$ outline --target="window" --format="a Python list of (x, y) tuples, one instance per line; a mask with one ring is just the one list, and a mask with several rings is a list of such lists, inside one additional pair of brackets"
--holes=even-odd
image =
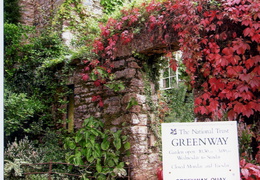
[[(178, 68), (177, 66), (176, 72), (171, 69), (173, 68), (170, 68), (169, 59), (168, 62), (165, 68), (161, 71), (161, 75), (159, 85), (160, 83), (160, 89), (164, 90), (165, 89), (170, 89), (178, 86), (180, 80), (179, 79), (179, 73)], [(182, 52), (180, 51), (176, 51), (174, 52), (173, 53), (173, 58), (178, 62), (182, 60)]]

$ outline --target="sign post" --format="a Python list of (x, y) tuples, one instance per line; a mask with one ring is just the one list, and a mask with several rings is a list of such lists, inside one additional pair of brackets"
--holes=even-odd
[(228, 121), (224, 122), (207, 122), (185, 123), (162, 123), (162, 142), (163, 164), (163, 172), (164, 180), (236, 180), (240, 179), (239, 166), (238, 141), (237, 132), (237, 123), (233, 121)]

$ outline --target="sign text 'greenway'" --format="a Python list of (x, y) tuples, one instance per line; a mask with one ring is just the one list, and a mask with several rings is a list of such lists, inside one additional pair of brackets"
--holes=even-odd
[(163, 123), (162, 128), (163, 161), (163, 166), (164, 178), (167, 180), (191, 180), (195, 179), (218, 180), (230, 180), (239, 179), (239, 163), (238, 156), (237, 127), (236, 122), (232, 122), (214, 122), (192, 123)]

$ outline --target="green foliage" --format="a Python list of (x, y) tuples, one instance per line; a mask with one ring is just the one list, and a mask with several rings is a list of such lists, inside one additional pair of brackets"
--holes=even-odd
[(123, 3), (126, 1), (124, 0), (101, 0), (100, 3), (103, 7), (104, 9), (103, 11), (107, 14), (111, 14), (113, 12), (118, 8), (123, 5)]
[(108, 178), (113, 179), (116, 177), (126, 175), (124, 168), (124, 163), (120, 161), (120, 157), (126, 150), (130, 149), (130, 145), (127, 141), (127, 136), (122, 136), (122, 129), (114, 132), (104, 129), (104, 125), (102, 121), (92, 117), (85, 120), (81, 128), (71, 137), (67, 137), (64, 144), (65, 148), (73, 150), (72, 155), (71, 153), (67, 154), (67, 161), (76, 165), (87, 165), (96, 167), (90, 170), (85, 171), (83, 174), (89, 173), (89, 171), (92, 171), (94, 176), (98, 179), (104, 179)]
[(163, 90), (162, 95), (162, 99), (166, 102), (168, 110), (166, 112), (164, 121), (167, 122), (191, 122), (195, 120), (193, 109), (194, 109), (193, 104), (193, 94), (188, 92), (187, 91), (187, 87), (185, 84), (181, 83), (178, 87), (166, 90)]
[(49, 161), (58, 162), (63, 162), (65, 159), (65, 153), (67, 152), (63, 147), (62, 140), (63, 142), (64, 137), (61, 132), (49, 129), (47, 129), (40, 143), (38, 141), (37, 146), (39, 150), (40, 148), (43, 153), (42, 156), (42, 161), (45, 162), (51, 162)]
[[(39, 122), (35, 122), (31, 124), (30, 119), (31, 119), (38, 114), (42, 112), (43, 105), (41, 101), (34, 97), (29, 97), (24, 93), (13, 93), (7, 89), (5, 89), (4, 96), (5, 103), (4, 104), (4, 113), (5, 119), (4, 123), (5, 131), (5, 135), (8, 136), (13, 133), (19, 130), (27, 133), (32, 133), (38, 131), (42, 129), (37, 125), (42, 124)], [(30, 127), (29, 125), (30, 122)]]
[[(36, 90), (39, 94), (39, 88), (45, 86), (53, 80), (54, 76), (53, 72), (48, 72), (49, 69), (46, 68), (45, 71), (37, 71), (39, 67), (47, 61), (51, 61), (64, 55), (68, 52), (63, 44), (61, 39), (57, 33), (51, 32), (51, 29), (47, 30), (47, 29), (39, 35), (35, 32), (33, 28), (27, 26), (10, 24), (5, 23), (5, 30), (4, 34), (5, 44), (4, 50), (5, 66), (5, 79), (8, 86), (12, 91), (17, 92), (21, 92), (28, 93), (28, 95), (32, 95)], [(51, 64), (56, 65), (55, 62)]]
[(131, 98), (127, 105), (126, 109), (130, 109), (132, 107), (136, 105), (138, 105), (138, 103), (136, 99), (137, 98), (132, 97)]
[(252, 140), (254, 136), (253, 129), (251, 125), (247, 125), (243, 122), (239, 122), (238, 127), (238, 132), (239, 146), (239, 151), (241, 158), (246, 159), (247, 162), (253, 162), (252, 160), (254, 159), (252, 155), (253, 151), (253, 149), (251, 145), (252, 144)]
[[(52, 32), (52, 29), (46, 29), (42, 32), (36, 32), (32, 27), (24, 26), (19, 24), (17, 25), (5, 23), (5, 31), (4, 35), (5, 41), (4, 53), (5, 69), (5, 86), (6, 90), (5, 95), (5, 122), (6, 134), (7, 136), (11, 135), (15, 136), (15, 133), (19, 130), (24, 133), (42, 134), (46, 126), (52, 127), (54, 122), (51, 106), (58, 101), (57, 89), (62, 86), (62, 80), (66, 75), (65, 70), (68, 70), (68, 61), (66, 57), (68, 52), (58, 34), (59, 33)], [(60, 70), (65, 73), (56, 73)], [(63, 66), (62, 70), (59, 69)]]
[(27, 175), (26, 178), (26, 180), (49, 180), (49, 176), (46, 174), (30, 174), (32, 175)]
[(124, 86), (123, 82), (119, 81), (112, 81), (114, 80), (110, 81), (109, 82), (105, 84), (105, 86), (111, 89), (116, 92), (120, 91), (125, 89), (125, 84)]
[(70, 43), (69, 46), (70, 46), (75, 50), (81, 49), (84, 45), (85, 48), (89, 48), (89, 49), (85, 51), (91, 54), (90, 50), (91, 46), (86, 47), (86, 45), (90, 45), (95, 38), (97, 37), (100, 32), (98, 19), (100, 15), (96, 15), (92, 13), (94, 12), (88, 11), (86, 6), (84, 6), (81, 0), (65, 0), (61, 5), (54, 16), (52, 22), (52, 26), (57, 27), (58, 30), (64, 21), (66, 21), (66, 25), (67, 26), (63, 27), (63, 31), (68, 31), (72, 33), (73, 33), (73, 38)]
[(21, 17), (21, 7), (19, 5), (19, 0), (4, 0), (4, 21), (10, 23), (17, 24), (19, 21)]
[(28, 26), (24, 26), (19, 24), (17, 25), (8, 23), (4, 23), (4, 57), (5, 73), (5, 77), (12, 76), (13, 76), (15, 72), (27, 58), (26, 57), (26, 52), (30, 51), (32, 44), (26, 43), (25, 39), (29, 38), (27, 37), (29, 36), (25, 33), (33, 33), (34, 29)]

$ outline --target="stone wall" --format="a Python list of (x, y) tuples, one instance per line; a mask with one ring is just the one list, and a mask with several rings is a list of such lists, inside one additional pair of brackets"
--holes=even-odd
[(36, 28), (41, 28), (45, 26), (49, 23), (50, 18), (57, 8), (61, 5), (64, 0), (20, 0), (19, 3), (21, 7), (21, 23), (27, 25), (32, 26), (36, 26)]
[[(19, 4), (21, 7), (21, 20), (20, 20), (22, 24), (30, 26), (35, 26), (37, 30), (42, 29), (52, 23), (51, 21), (60, 6), (65, 0), (19, 0)], [(102, 14), (102, 8), (100, 5), (100, 0), (82, 0), (82, 4), (84, 5), (86, 11), (84, 13), (88, 16), (101, 16)], [(63, 39), (65, 44), (70, 47), (70, 43), (73, 38), (73, 35), (67, 27), (69, 23), (68, 21), (63, 21), (61, 29), (62, 29), (62, 33), (61, 35)]]
[[(97, 117), (104, 121), (106, 128), (113, 130), (123, 129), (124, 133), (129, 136), (129, 141), (131, 144), (131, 153), (130, 157), (125, 157), (125, 161), (129, 163), (132, 169), (131, 172), (131, 178), (138, 180), (151, 180), (156, 179), (156, 170), (160, 161), (158, 147), (155, 146), (157, 138), (151, 128), (152, 124), (154, 124), (155, 118), (154, 114), (151, 108), (148, 104), (154, 103), (156, 106), (157, 98), (154, 84), (145, 80), (146, 77), (142, 67), (142, 62), (136, 58), (130, 57), (117, 59), (114, 63), (114, 73), (116, 76), (115, 80), (119, 81), (123, 81), (125, 85), (125, 89), (118, 92), (116, 92), (105, 87), (94, 87), (92, 82), (85, 82), (81, 80), (80, 72), (83, 67), (77, 66), (76, 70), (70, 79), (68, 84), (74, 84), (75, 111), (74, 116), (75, 128), (79, 128), (84, 119), (93, 116)], [(97, 95), (102, 96), (104, 103), (104, 107), (99, 107), (97, 103), (92, 101), (92, 96)], [(139, 103), (128, 109), (127, 108), (128, 104), (133, 98)], [(146, 92), (148, 88), (152, 94), (152, 102), (148, 103), (147, 92)], [(149, 88), (146, 87), (148, 83)]]

